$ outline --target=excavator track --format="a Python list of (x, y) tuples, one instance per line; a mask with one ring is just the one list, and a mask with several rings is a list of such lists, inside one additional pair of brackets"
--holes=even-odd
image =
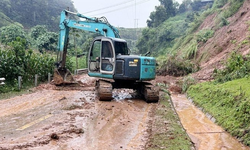
[(96, 81), (96, 88), (97, 94), (99, 98), (100, 101), (109, 101), (113, 99), (112, 96), (112, 84), (108, 81), (103, 80), (100, 80)]
[(147, 84), (144, 84), (142, 89), (143, 89), (142, 93), (144, 97), (146, 102), (151, 103), (155, 103), (159, 101), (159, 88), (156, 87), (150, 83), (145, 83)]

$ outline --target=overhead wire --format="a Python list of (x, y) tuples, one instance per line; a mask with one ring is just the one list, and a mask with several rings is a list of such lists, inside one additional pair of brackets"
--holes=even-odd
[(101, 8), (94, 10), (83, 13), (85, 14), (92, 13), (93, 12), (102, 10), (110, 8), (120, 6), (118, 5), (123, 5), (132, 1), (133, 1), (135, 0), (131, 0), (129, 1), (124, 1), (124, 2), (113, 5), (102, 8)]
[[(109, 13), (117, 11), (123, 9), (130, 7), (135, 5), (134, 3), (123, 7), (122, 7), (115, 9), (100, 13), (93, 15), (90, 16), (96, 16)], [(143, 0), (136, 3), (136, 6), (137, 5), (148, 2), (149, 1), (151, 0)], [(109, 5), (108, 7), (102, 8), (102, 10), (110, 7)], [(124, 2), (123, 4), (125, 4)], [(113, 4), (112, 6), (114, 6)], [(94, 12), (93, 10), (92, 12)]]

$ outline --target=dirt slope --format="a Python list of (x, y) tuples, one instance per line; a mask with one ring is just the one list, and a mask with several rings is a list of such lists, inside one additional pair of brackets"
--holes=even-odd
[[(249, 29), (250, 23), (250, 0), (246, 0), (243, 5), (236, 14), (231, 17), (227, 19), (229, 23), (229, 25), (223, 27), (218, 29), (216, 29), (217, 24), (216, 17), (218, 17), (218, 14), (213, 14), (208, 16), (205, 20), (200, 26), (198, 30), (207, 29), (215, 30), (214, 36), (205, 43), (199, 45), (198, 50), (197, 60), (199, 60), (201, 70), (193, 75), (195, 78), (202, 80), (207, 80), (211, 79), (214, 68), (219, 68), (223, 67), (223, 63), (228, 57), (232, 51), (236, 51), (241, 53), (244, 55), (248, 54), (250, 49), (249, 46), (250, 38), (250, 33)], [(227, 5), (226, 7), (222, 9), (226, 9)]]

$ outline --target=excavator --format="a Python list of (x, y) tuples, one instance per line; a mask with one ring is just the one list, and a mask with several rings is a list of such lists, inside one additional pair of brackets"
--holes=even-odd
[[(156, 62), (155, 58), (146, 56), (130, 55), (131, 52), (127, 45), (126, 41), (120, 38), (119, 31), (109, 23), (105, 17), (97, 18), (93, 18), (77, 13), (71, 12), (67, 10), (63, 10), (61, 13), (60, 24), (60, 31), (58, 45), (59, 56), (54, 73), (53, 79), (56, 85), (58, 85), (70, 83), (74, 83), (75, 81), (72, 75), (69, 70), (65, 67), (66, 61), (67, 51), (67, 47), (69, 39), (69, 29), (74, 28), (100, 34), (93, 41), (89, 50), (88, 55), (88, 75), (91, 77), (97, 77), (98, 79), (96, 82), (96, 91), (100, 101), (108, 101), (112, 100), (112, 90), (117, 89), (126, 88), (135, 90), (144, 98), (146, 102), (158, 102), (159, 98), (159, 89), (150, 83), (149, 81), (154, 80), (156, 75)], [(79, 20), (74, 19), (70, 19), (70, 16), (74, 16), (80, 18)]]

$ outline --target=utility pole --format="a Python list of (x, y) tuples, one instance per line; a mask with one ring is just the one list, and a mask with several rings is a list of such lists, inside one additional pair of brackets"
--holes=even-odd
[(137, 33), (138, 21), (136, 11), (136, 0), (135, 1), (135, 14), (134, 25), (136, 37), (137, 40)]

